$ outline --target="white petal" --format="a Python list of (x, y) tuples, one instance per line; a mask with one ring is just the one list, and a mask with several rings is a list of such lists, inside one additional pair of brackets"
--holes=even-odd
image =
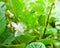
[(12, 23), (11, 22), (12, 26), (16, 28), (17, 26), (17, 24), (13, 22)]
[(24, 35), (24, 33), (16, 31), (15, 33), (15, 37), (19, 36)]
[(11, 10), (7, 10), (8, 13), (10, 14), (9, 17), (13, 17), (15, 15), (9, 11)]
[(11, 13), (10, 12), (10, 17), (13, 17), (15, 15)]

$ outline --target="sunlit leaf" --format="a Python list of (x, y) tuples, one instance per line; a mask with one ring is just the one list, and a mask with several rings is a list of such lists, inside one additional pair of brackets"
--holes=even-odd
[(35, 42), (28, 44), (26, 48), (46, 48), (44, 44), (40, 42)]
[(4, 5), (4, 2), (0, 2), (1, 6), (0, 4), (0, 36), (2, 32), (3, 33), (5, 29), (6, 25), (6, 20), (5, 16), (6, 6), (2, 6)]

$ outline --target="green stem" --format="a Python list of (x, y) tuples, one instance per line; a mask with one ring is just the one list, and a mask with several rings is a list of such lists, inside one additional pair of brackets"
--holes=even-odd
[(11, 47), (21, 46), (19, 45), (21, 44), (13, 45), (8, 45), (0, 44), (0, 46)]
[(52, 9), (54, 4), (54, 2), (53, 2), (50, 9), (46, 22), (46, 27), (45, 25), (43, 36), (42, 34), (42, 39), (45, 38), (45, 33), (47, 29), (49, 18), (51, 14)]

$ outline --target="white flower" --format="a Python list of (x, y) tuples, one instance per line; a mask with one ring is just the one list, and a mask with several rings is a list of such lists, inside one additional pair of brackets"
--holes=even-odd
[(15, 32), (15, 37), (22, 35), (24, 35), (24, 33), (16, 31)]
[(15, 28), (15, 37), (22, 35), (24, 35), (24, 31), (26, 27), (23, 23), (19, 22), (20, 23), (11, 22), (12, 26)]
[(9, 11), (11, 10), (7, 10), (8, 14), (9, 12), (9, 17), (13, 17), (15, 15)]
[(25, 28), (24, 26), (26, 26), (24, 24), (20, 22), (16, 24), (17, 23), (12, 22), (12, 26), (14, 27), (16, 31), (23, 32), (24, 32)]

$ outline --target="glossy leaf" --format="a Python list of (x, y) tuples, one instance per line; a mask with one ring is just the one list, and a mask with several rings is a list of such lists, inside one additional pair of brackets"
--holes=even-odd
[(28, 44), (26, 48), (46, 48), (44, 44), (40, 42), (35, 42)]
[(28, 34), (23, 35), (18, 37), (17, 38), (20, 43), (28, 43), (34, 40), (35, 38), (35, 36), (32, 36)]
[[(0, 2), (1, 6), (0, 4), (0, 35), (4, 32), (6, 25), (6, 20), (5, 16), (6, 6), (5, 7), (4, 2)], [(4, 6), (3, 7), (3, 5), (4, 5)]]

